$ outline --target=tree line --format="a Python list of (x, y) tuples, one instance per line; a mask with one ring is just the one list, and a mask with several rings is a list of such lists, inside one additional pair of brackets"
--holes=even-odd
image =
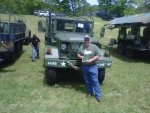
[(0, 0), (0, 7), (6, 10), (11, 11), (14, 13), (19, 14), (33, 14), (33, 11), (41, 9), (42, 10), (46, 10), (49, 8), (54, 12), (64, 12), (68, 15), (82, 15), (88, 12), (102, 10), (106, 10), (111, 12), (115, 14), (121, 14), (123, 15), (128, 14), (132, 14), (148, 12), (150, 11), (150, 0), (96, 0), (98, 1), (98, 5), (93, 5), (95, 6), (90, 5), (86, 0)]

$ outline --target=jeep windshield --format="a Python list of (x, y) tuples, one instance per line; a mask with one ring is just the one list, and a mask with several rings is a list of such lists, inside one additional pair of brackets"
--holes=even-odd
[(4, 22), (0, 22), (0, 34), (4, 34), (13, 33), (19, 33), (24, 32), (26, 28), (25, 24), (21, 22), (19, 24), (19, 20), (18, 23), (12, 23)]
[(92, 30), (92, 22), (79, 21), (67, 20), (60, 19), (60, 21), (58, 18), (57, 23), (57, 25), (56, 30), (59, 31), (64, 31), (73, 32), (86, 33), (90, 33)]

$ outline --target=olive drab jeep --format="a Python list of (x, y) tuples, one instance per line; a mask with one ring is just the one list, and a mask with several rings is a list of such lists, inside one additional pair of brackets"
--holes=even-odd
[[(99, 72), (99, 79), (100, 83), (102, 83), (105, 77), (105, 68), (110, 67), (111, 67), (112, 63), (110, 56), (106, 50), (101, 49), (101, 44), (99, 44), (99, 42), (93, 35), (94, 22), (92, 18), (74, 17), (52, 17), (50, 16), (46, 18), (46, 23), (45, 42), (45, 47), (44, 64), (43, 64), (45, 68), (45, 80), (48, 85), (52, 85), (56, 83), (58, 72), (60, 70), (65, 70), (65, 71), (73, 69), (73, 70), (80, 71), (81, 65), (81, 61), (77, 56), (77, 51), (79, 48), (84, 42), (84, 37), (87, 33), (90, 37), (91, 43), (95, 44), (100, 48), (101, 54), (100, 58), (97, 63)], [(41, 26), (45, 23), (40, 22), (40, 26), (38, 27), (43, 27)], [(48, 13), (51, 13), (50, 9)]]
[[(112, 29), (118, 29), (118, 37), (114, 38), (111, 38), (109, 45), (110, 46), (117, 45), (117, 49), (119, 54), (121, 54), (125, 55), (130, 58), (132, 58), (140, 56), (144, 56), (145, 59), (147, 57), (149, 60), (150, 52), (150, 18), (150, 14), (149, 12), (147, 13), (143, 13), (134, 15), (130, 15), (118, 18), (116, 18), (108, 22), (103, 28)], [(104, 30), (102, 33), (104, 37)]]
[(0, 63), (4, 61), (13, 62), (19, 56), (23, 49), (23, 45), (25, 45), (29, 44), (30, 39), (31, 35), (31, 31), (27, 29), (26, 22), (25, 23), (25, 18), (23, 18), (18, 15), (12, 14), (12, 13), (2, 9), (0, 9), (0, 41)]

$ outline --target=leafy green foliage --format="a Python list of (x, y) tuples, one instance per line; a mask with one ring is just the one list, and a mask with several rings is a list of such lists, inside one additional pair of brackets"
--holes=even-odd
[(42, 9), (43, 7), (43, 2), (40, 0), (0, 0), (0, 4), (1, 2), (0, 6), (1, 8), (12, 12), (14, 13), (21, 14), (32, 14), (33, 12), (33, 10), (38, 9)]
[(144, 0), (98, 0), (99, 4), (100, 11), (101, 10), (107, 10), (113, 12), (115, 14), (121, 14), (125, 15), (130, 14), (141, 13), (148, 12), (150, 7), (149, 7), (148, 3), (147, 6)]
[(43, 2), (43, 0), (0, 0), (0, 7), (7, 10), (11, 11), (18, 14), (33, 14), (33, 10), (40, 10), (38, 9), (46, 10), (49, 8), (54, 12), (63, 12), (67, 14), (68, 15), (80, 15), (88, 13), (86, 12), (101, 10), (105, 10), (110, 11), (115, 14), (131, 14), (147, 12), (150, 10), (150, 5), (148, 4), (147, 4), (146, 0), (145, 1), (141, 0), (98, 0), (99, 5), (97, 6), (92, 6), (84, 0), (44, 0), (47, 2)]

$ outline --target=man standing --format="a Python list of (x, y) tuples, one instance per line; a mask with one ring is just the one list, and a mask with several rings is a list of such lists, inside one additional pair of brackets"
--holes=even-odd
[(87, 90), (87, 96), (92, 96), (94, 90), (95, 96), (97, 101), (100, 102), (101, 97), (100, 90), (100, 85), (98, 79), (98, 67), (96, 62), (99, 58), (100, 57), (100, 53), (99, 48), (95, 45), (90, 43), (90, 38), (87, 34), (84, 39), (84, 45), (81, 45), (77, 53), (78, 59), (79, 57), (82, 61), (82, 71), (84, 79), (86, 84)]
[(31, 37), (32, 49), (32, 61), (35, 61), (37, 57), (38, 59), (39, 57), (39, 44), (40, 40), (34, 33), (32, 39)]

